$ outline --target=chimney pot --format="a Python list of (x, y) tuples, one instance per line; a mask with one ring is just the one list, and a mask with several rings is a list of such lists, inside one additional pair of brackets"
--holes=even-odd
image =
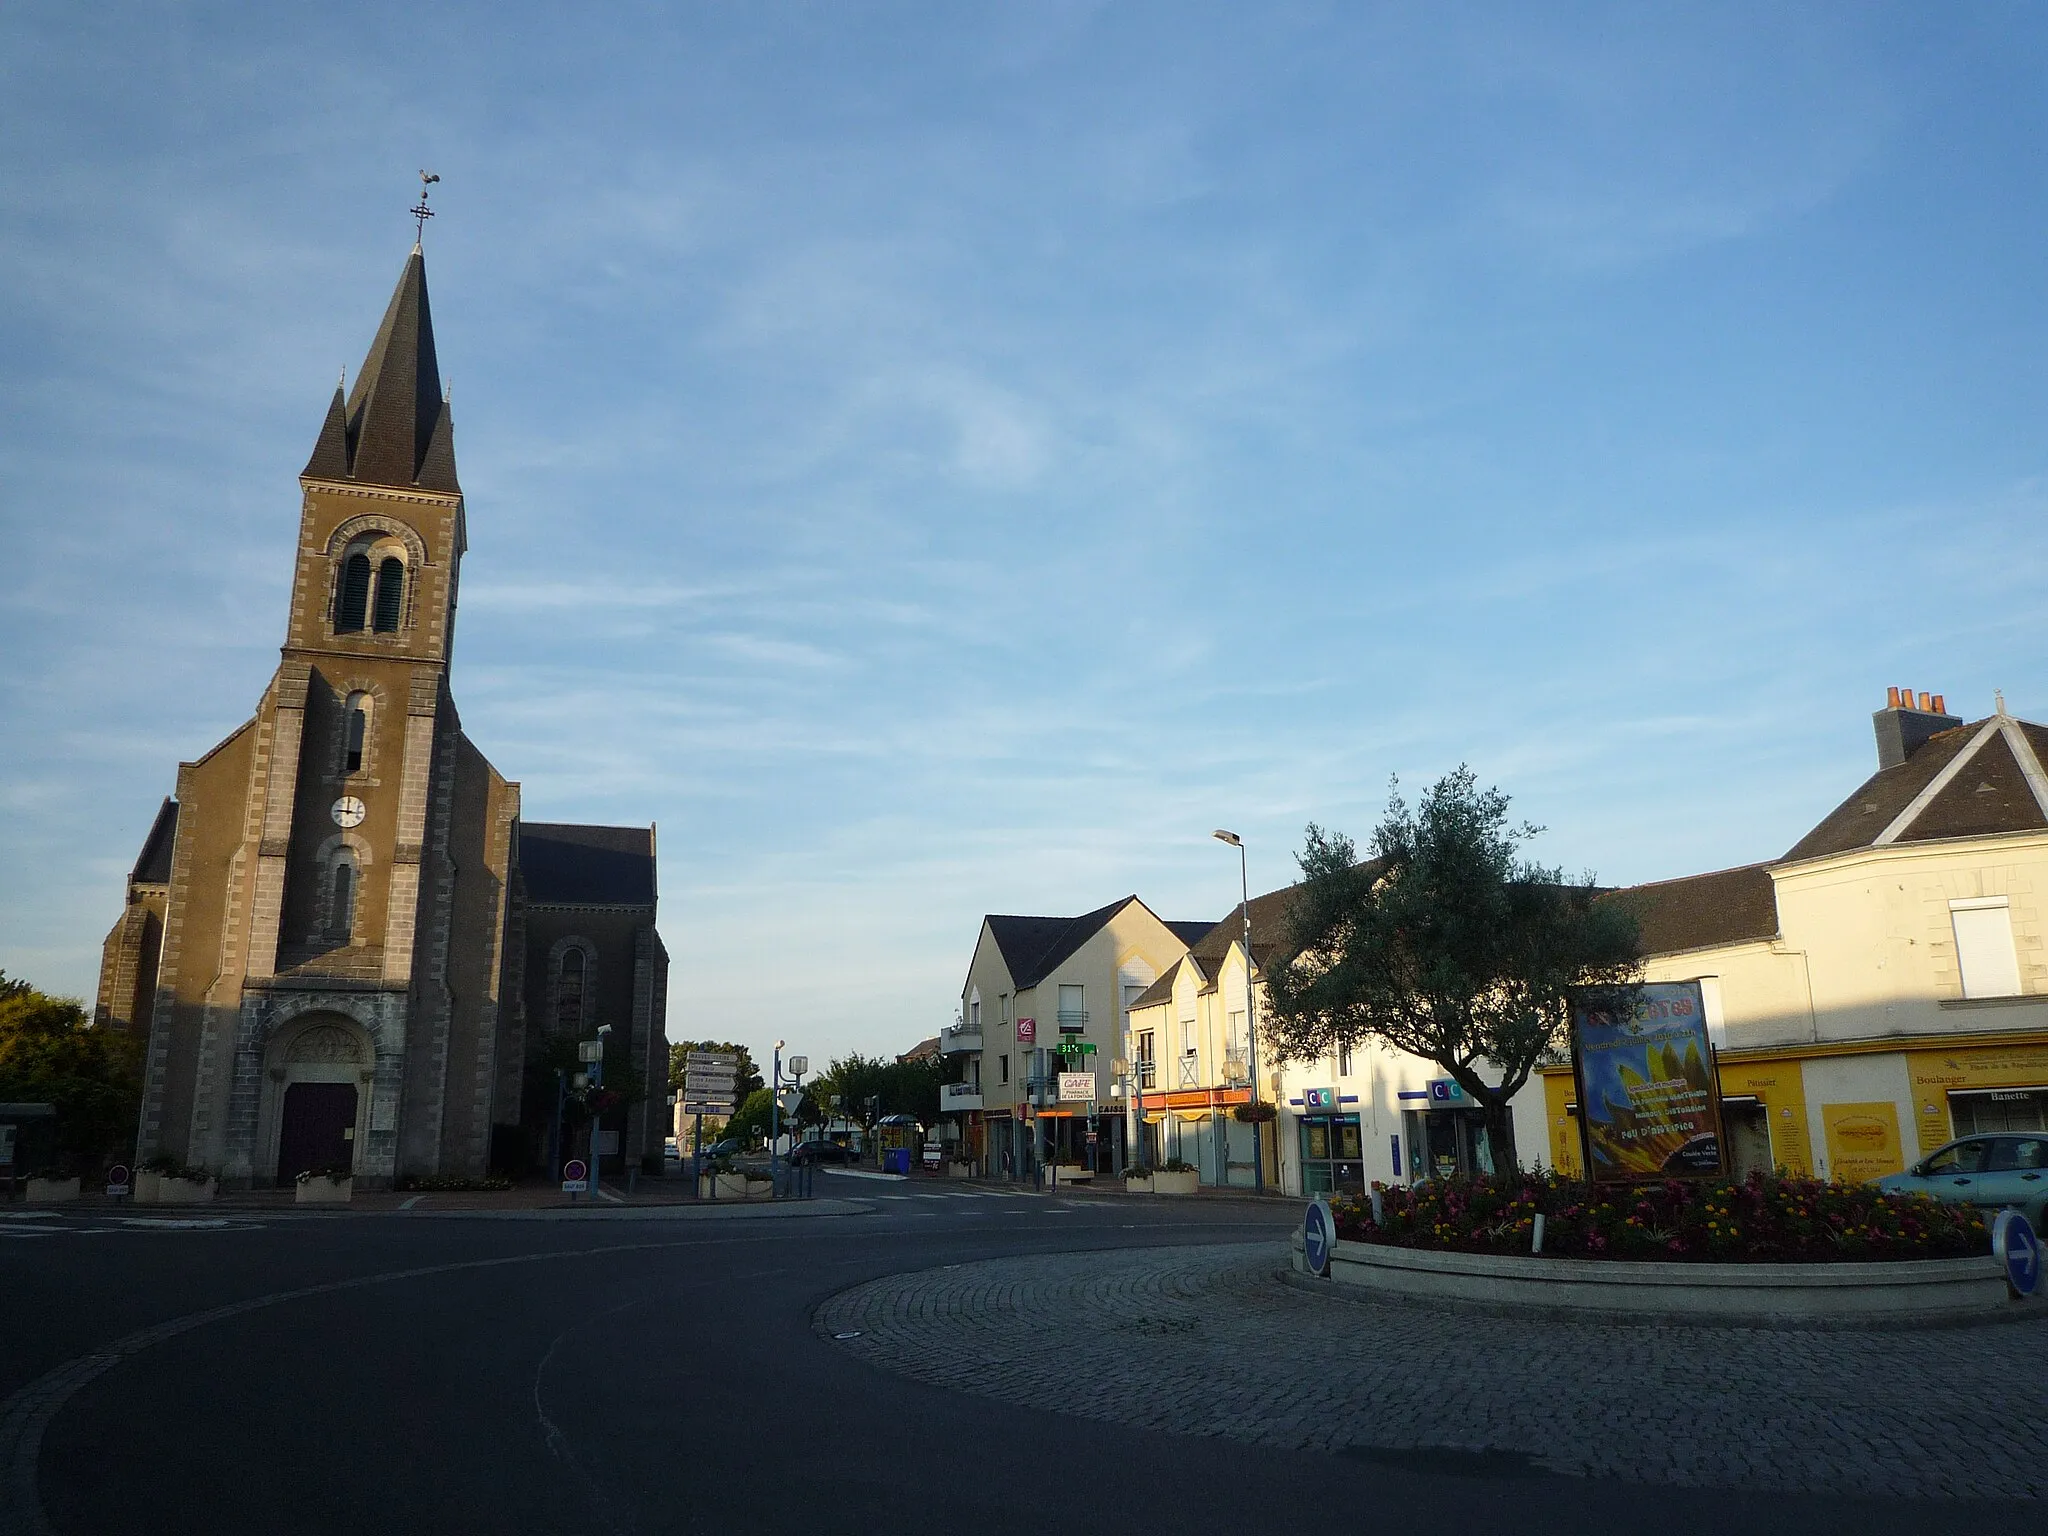
[(1923, 712), (1931, 712), (1931, 694), (1926, 691), (1921, 691), (1918, 696), (1918, 709)]
[(1945, 699), (1942, 694), (1937, 693), (1932, 696), (1932, 712), (1938, 714), (1946, 714)]
[(1900, 692), (1896, 685), (1888, 686), (1887, 695), (1887, 707), (1895, 709), (1900, 707)]

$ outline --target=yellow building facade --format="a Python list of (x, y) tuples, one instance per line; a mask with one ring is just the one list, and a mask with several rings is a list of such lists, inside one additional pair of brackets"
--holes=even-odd
[[(1939, 699), (1898, 694), (1876, 717), (1880, 769), (1780, 860), (1614, 893), (1636, 909), (1647, 948), (1646, 981), (1700, 980), (1718, 1061), (1726, 1131), (1736, 1172), (1779, 1166), (1794, 1173), (1862, 1180), (1901, 1170), (1954, 1137), (1984, 1130), (2048, 1128), (2048, 777), (2048, 729), (1998, 711), (1969, 725), (1943, 711)], [(1571, 1071), (1561, 1065), (1544, 1071), (1544, 1105), (1552, 1164), (1574, 1172), (1583, 1167)]]

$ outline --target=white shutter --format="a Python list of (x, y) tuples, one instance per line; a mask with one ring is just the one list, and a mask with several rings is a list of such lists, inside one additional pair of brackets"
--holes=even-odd
[(2016, 997), (2021, 991), (2019, 972), (2006, 897), (1951, 902), (1951, 913), (1965, 998)]

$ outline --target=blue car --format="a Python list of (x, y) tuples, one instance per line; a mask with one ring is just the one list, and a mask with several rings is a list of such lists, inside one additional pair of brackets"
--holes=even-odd
[(2048, 1221), (2048, 1132), (2005, 1132), (1975, 1135), (1950, 1142), (1904, 1172), (1885, 1176), (1877, 1181), (1879, 1188), (1889, 1193), (1923, 1194), (1947, 1203), (1970, 1204), (1989, 1210), (2018, 1207), (2038, 1233)]

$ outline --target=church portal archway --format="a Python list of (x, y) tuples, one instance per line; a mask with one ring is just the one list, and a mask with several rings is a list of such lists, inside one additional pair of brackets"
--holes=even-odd
[(361, 1111), (374, 1064), (370, 1041), (356, 1022), (336, 1014), (314, 1014), (273, 1045), (269, 1074), (278, 1091), (272, 1096), (277, 1179), (280, 1184), (291, 1184), (301, 1172), (357, 1168), (364, 1142)]

